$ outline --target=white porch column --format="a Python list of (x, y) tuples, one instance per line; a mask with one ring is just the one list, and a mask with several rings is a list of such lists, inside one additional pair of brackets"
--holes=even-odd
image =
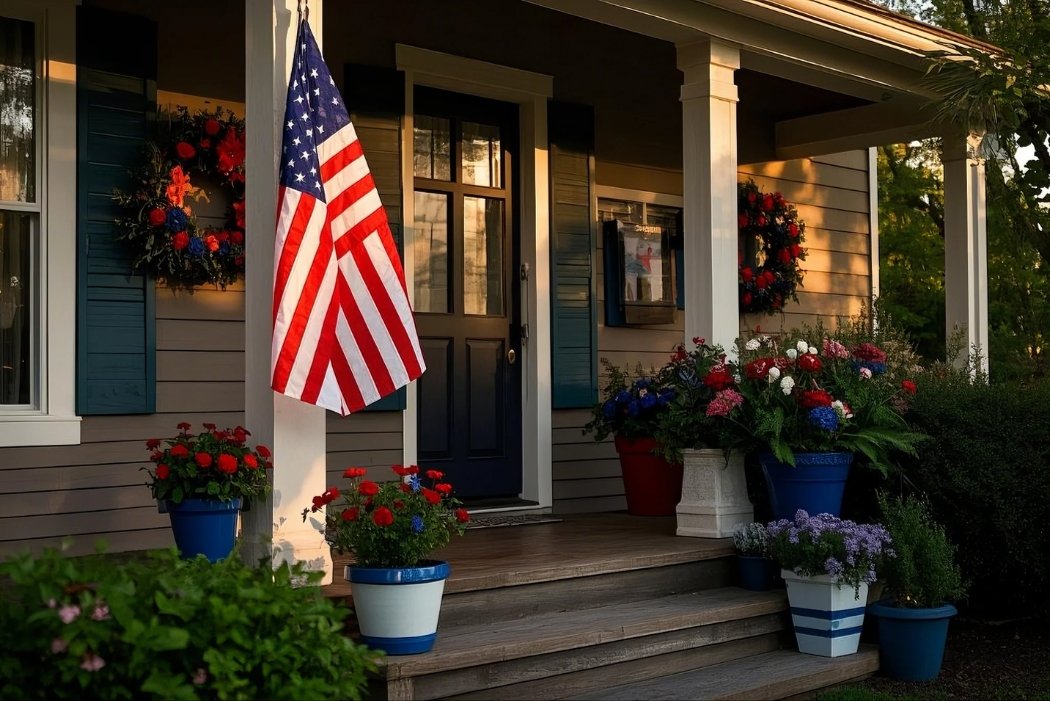
[[(277, 394), (270, 389), (270, 351), (271, 347), (277, 169), (288, 80), (297, 26), (297, 0), (245, 0), (246, 24), (246, 112), (247, 134), (246, 165), (246, 230), (245, 387), (245, 423), (254, 440), (273, 448), (273, 494), (265, 502), (254, 504), (242, 520), (245, 544), (242, 555), (251, 564), (272, 553), (275, 565), (284, 561), (307, 561), (312, 569), (325, 570), (324, 584), (332, 580), (332, 564), (328, 546), (316, 528), (302, 521), (301, 513), (326, 487), (326, 410)], [(322, 35), (321, 0), (309, 1), (310, 26), (320, 44)]]
[(685, 75), (680, 97), (683, 107), (683, 172), (685, 305), (684, 332), (687, 347), (696, 335), (730, 349), (739, 334), (739, 308), (737, 294), (737, 273), (738, 263), (736, 105), (738, 98), (733, 73), (740, 67), (739, 50), (735, 47), (711, 41), (677, 46), (677, 66)]
[(958, 366), (966, 362), (966, 351), (975, 346), (981, 351), (981, 368), (987, 373), (988, 332), (987, 291), (987, 244), (985, 198), (985, 166), (979, 152), (982, 137), (975, 134), (964, 140), (960, 134), (944, 137), (942, 149), (944, 177), (945, 273), (946, 330), (950, 336), (956, 327), (964, 328), (967, 348), (954, 361)]

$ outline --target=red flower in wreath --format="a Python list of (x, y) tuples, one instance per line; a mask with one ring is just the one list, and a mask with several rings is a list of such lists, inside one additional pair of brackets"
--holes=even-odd
[(762, 193), (753, 180), (740, 184), (738, 191), (738, 222), (744, 251), (739, 264), (738, 289), (741, 311), (745, 313), (756, 312), (771, 314), (781, 309), (788, 299), (797, 301), (796, 289), (802, 283), (803, 273), (798, 263), (805, 258), (804, 239), (805, 223), (798, 218), (797, 210), (778, 193)]

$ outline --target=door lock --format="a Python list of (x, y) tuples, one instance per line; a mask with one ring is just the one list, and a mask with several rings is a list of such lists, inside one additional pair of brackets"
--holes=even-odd
[(516, 353), (514, 349), (508, 349), (506, 356), (508, 364), (513, 365), (516, 361)]

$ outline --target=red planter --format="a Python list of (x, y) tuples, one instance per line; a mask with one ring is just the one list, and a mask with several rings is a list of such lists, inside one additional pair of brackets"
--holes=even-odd
[(682, 464), (671, 464), (652, 452), (658, 445), (653, 438), (644, 438), (631, 440), (616, 436), (615, 444), (620, 460), (629, 514), (643, 516), (667, 516), (675, 514), (677, 505), (681, 499), (683, 468)]

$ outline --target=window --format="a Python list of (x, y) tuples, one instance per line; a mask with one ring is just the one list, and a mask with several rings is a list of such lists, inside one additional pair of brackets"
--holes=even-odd
[(75, 0), (49, 0), (45, 3), (9, 0), (0, 15), (0, 446), (51, 445), (79, 443), (79, 419), (74, 415), (75, 319), (75, 155), (76, 151), (75, 102), (76, 70), (72, 37), (75, 27)]

